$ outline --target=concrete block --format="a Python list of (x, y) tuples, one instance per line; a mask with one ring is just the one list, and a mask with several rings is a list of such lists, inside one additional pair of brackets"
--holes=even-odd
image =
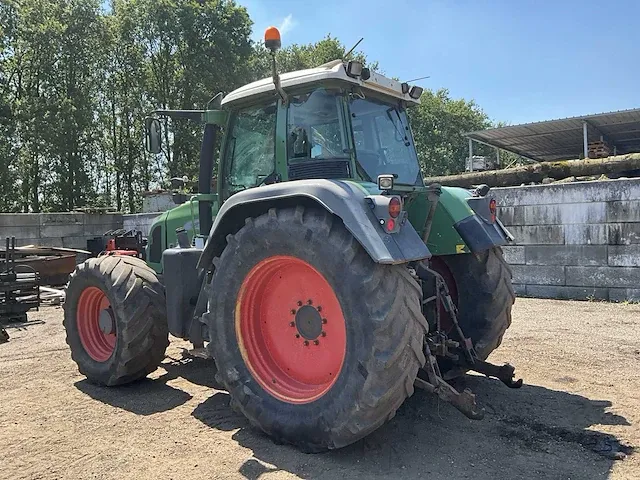
[(584, 203), (549, 205), (531, 205), (522, 207), (524, 210), (524, 225), (546, 225), (579, 224), (593, 224), (606, 222), (607, 207), (607, 203), (603, 202), (595, 203)]
[(59, 213), (40, 213), (40, 225), (45, 226), (68, 225), (72, 225), (77, 224), (81, 225), (84, 224), (84, 213), (66, 212), (61, 212)]
[(607, 223), (624, 222), (640, 222), (640, 200), (634, 200), (630, 201), (615, 201), (607, 203)]
[(503, 246), (503, 251), (506, 262), (512, 265), (525, 264), (525, 248), (529, 248), (524, 246)]
[(82, 231), (82, 236), (89, 236), (93, 237), (97, 236), (101, 236), (108, 231), (123, 228), (123, 224), (109, 224), (85, 224)]
[(564, 226), (560, 225), (543, 225), (541, 226), (512, 226), (508, 228), (515, 238), (515, 243), (518, 245), (553, 244), (559, 245), (564, 244)]
[(606, 266), (608, 263), (607, 250), (607, 245), (573, 245), (551, 246), (536, 246), (530, 245), (525, 247), (525, 264), (530, 265), (599, 265)]
[(0, 226), (0, 242), (4, 247), (5, 237), (27, 238), (34, 239), (39, 237), (40, 233), (40, 227), (36, 225), (37, 226)]
[(607, 230), (607, 226), (603, 224), (594, 225), (577, 224), (579, 225), (564, 225), (564, 239), (566, 244), (571, 245), (605, 245), (608, 243)]
[(514, 291), (517, 296), (526, 296), (526, 285), (513, 283), (513, 287)]
[(57, 247), (63, 247), (63, 239), (60, 237), (42, 237), (33, 241), (34, 244), (38, 246)]
[(640, 268), (632, 267), (618, 267), (602, 266), (598, 267), (584, 266), (566, 266), (566, 284), (572, 286), (600, 287), (629, 288), (637, 287), (640, 283)]
[(546, 266), (524, 265), (512, 265), (513, 276), (513, 280), (515, 283), (526, 284), (528, 289), (529, 285), (565, 285), (565, 266)]
[(608, 248), (608, 266), (615, 266), (640, 267), (640, 244), (635, 244), (633, 245), (623, 245), (625, 246), (611, 245)]
[(635, 302), (640, 302), (640, 289), (636, 289), (626, 288), (628, 289), (620, 288), (609, 288), (609, 300), (615, 302), (622, 302), (626, 301)]
[(527, 285), (527, 296), (539, 298), (546, 298), (570, 300), (609, 300), (609, 289), (605, 288), (587, 287), (553, 286)]
[(640, 223), (612, 223), (607, 225), (608, 239), (609, 245), (625, 245), (640, 244)]
[(21, 213), (0, 213), (0, 232), (3, 227), (37, 226), (40, 224), (39, 219), (39, 214)]
[(627, 179), (625, 180), (617, 180), (582, 182), (559, 184), (499, 188), (492, 188), (492, 194), (494, 194), (499, 205), (509, 206), (528, 205), (539, 205), (619, 201), (640, 200), (640, 179)]
[(42, 225), (40, 228), (40, 233), (42, 237), (57, 237), (78, 236), (82, 236), (84, 233), (84, 227), (83, 223), (73, 223), (69, 224), (56, 224)]
[(516, 225), (524, 225), (524, 207), (519, 206), (517, 207), (500, 207), (498, 210), (497, 215), (503, 224), (511, 226)]
[[(39, 239), (37, 238), (16, 238), (16, 246), (21, 246), (34, 245), (39, 243)], [(0, 247), (3, 248), (5, 247), (5, 238), (3, 237), (1, 238), (0, 239)]]
[(73, 248), (87, 250), (87, 240), (94, 237), (92, 236), (69, 236), (71, 237), (66, 237), (62, 239), (62, 246), (66, 248)]
[(104, 214), (84, 214), (84, 225), (104, 225), (106, 224), (113, 225), (115, 229), (122, 225), (124, 215), (121, 213), (108, 213)]

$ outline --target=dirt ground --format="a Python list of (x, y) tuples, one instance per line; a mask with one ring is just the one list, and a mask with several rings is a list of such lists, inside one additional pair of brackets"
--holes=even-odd
[(173, 340), (163, 366), (150, 379), (131, 386), (108, 389), (90, 385), (78, 372), (65, 345), (61, 307), (48, 307), (30, 314), (30, 326), (9, 329), (11, 341), (0, 346), (0, 478), (13, 479), (57, 478), (180, 479), (220, 478), (274, 479), (287, 478), (356, 478), (507, 479), (528, 478), (589, 479), (593, 478), (640, 479), (640, 325), (640, 305), (517, 299), (512, 327), (491, 360), (498, 362), (511, 361), (526, 383), (521, 390), (510, 390), (497, 381), (470, 375), (456, 384), (457, 388), (470, 387), (486, 410), (485, 420), (469, 421), (450, 406), (420, 391), (406, 401), (393, 420), (366, 439), (342, 450), (316, 455), (303, 454), (291, 447), (274, 444), (229, 408), (227, 394), (214, 389), (212, 363), (183, 356), (186, 343)]

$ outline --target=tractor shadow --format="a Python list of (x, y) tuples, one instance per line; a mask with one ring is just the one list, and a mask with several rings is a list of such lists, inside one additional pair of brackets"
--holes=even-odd
[(150, 415), (177, 407), (191, 399), (191, 395), (166, 383), (178, 378), (213, 389), (212, 395), (193, 410), (192, 416), (212, 429), (234, 432), (231, 438), (254, 453), (239, 467), (239, 475), (254, 480), (269, 472), (284, 471), (302, 478), (436, 478), (476, 479), (565, 478), (598, 479), (607, 478), (616, 459), (633, 454), (634, 447), (626, 445), (612, 434), (600, 431), (593, 426), (629, 426), (627, 419), (608, 411), (612, 403), (535, 385), (525, 385), (519, 390), (508, 389), (498, 381), (478, 376), (467, 376), (455, 381), (456, 389), (470, 388), (486, 411), (485, 419), (478, 421), (469, 420), (449, 405), (419, 390), (403, 404), (394, 418), (374, 433), (346, 448), (321, 454), (304, 454), (292, 446), (276, 444), (230, 407), (229, 396), (215, 381), (215, 363), (185, 355), (165, 359), (162, 366), (166, 373), (155, 379), (146, 379), (131, 385), (114, 388), (99, 387), (82, 380), (75, 384), (78, 389), (97, 400), (141, 415)]
[(157, 378), (146, 378), (132, 384), (116, 387), (103, 387), (92, 384), (86, 380), (82, 380), (75, 383), (76, 388), (94, 399), (112, 406), (145, 416), (170, 410), (184, 404), (192, 398), (191, 394), (167, 384), (171, 380), (182, 378), (192, 383), (216, 389), (220, 388), (215, 379), (215, 365), (213, 361), (189, 356), (184, 349), (181, 358), (166, 357), (161, 366), (167, 372)]
[(302, 478), (441, 478), (512, 479), (537, 477), (598, 479), (607, 478), (615, 461), (633, 453), (633, 447), (626, 445), (614, 436), (591, 428), (595, 425), (629, 426), (629, 422), (623, 417), (606, 411), (612, 403), (533, 385), (525, 385), (519, 390), (511, 390), (496, 381), (477, 376), (467, 376), (455, 382), (458, 389), (471, 388), (487, 412), (482, 421), (469, 420), (449, 405), (419, 390), (400, 408), (394, 419), (366, 438), (346, 448), (321, 454), (305, 454), (288, 445), (277, 445), (269, 438), (249, 425), (246, 419), (230, 410), (227, 393), (218, 392), (197, 407), (192, 415), (210, 427), (227, 431), (237, 429), (232, 438), (254, 454), (240, 466), (239, 473), (245, 478), (253, 480), (266, 473), (277, 471), (289, 472)]

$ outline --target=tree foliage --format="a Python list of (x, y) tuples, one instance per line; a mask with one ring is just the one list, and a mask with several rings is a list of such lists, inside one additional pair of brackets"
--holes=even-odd
[[(5, 0), (0, 3), (0, 211), (34, 212), (71, 209), (87, 206), (111, 206), (123, 211), (138, 211), (142, 191), (165, 186), (170, 178), (185, 175), (195, 181), (197, 177), (201, 127), (185, 121), (166, 121), (162, 155), (149, 155), (142, 146), (144, 115), (155, 109), (200, 109), (218, 92), (226, 93), (246, 83), (271, 75), (271, 57), (262, 44), (251, 42), (252, 23), (245, 8), (230, 0), (83, 0)], [(486, 116), (473, 102), (451, 99), (446, 90), (424, 93), (422, 105), (411, 112), (416, 143), (425, 173), (434, 174), (463, 171), (467, 143), (461, 133), (490, 125)], [(345, 55), (347, 47), (330, 34), (316, 43), (288, 46), (277, 53), (278, 66), (282, 72), (314, 67)], [(378, 62), (370, 62), (361, 51), (350, 55), (377, 70)]]
[(473, 101), (467, 101), (463, 99), (452, 99), (447, 89), (441, 89), (436, 91), (425, 90), (421, 98), (421, 105), (409, 110), (417, 151), (422, 165), (423, 173), (429, 176), (436, 175), (443, 175), (462, 172), (465, 168), (465, 160), (468, 156), (468, 142), (463, 133), (487, 128), (491, 125), (487, 116)]

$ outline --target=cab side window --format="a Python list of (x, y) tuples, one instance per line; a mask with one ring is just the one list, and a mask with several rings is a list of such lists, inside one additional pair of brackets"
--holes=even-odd
[(233, 118), (225, 154), (224, 193), (225, 198), (239, 191), (261, 184), (263, 180), (275, 171), (275, 151), (276, 103), (267, 105), (251, 107), (237, 111)]

